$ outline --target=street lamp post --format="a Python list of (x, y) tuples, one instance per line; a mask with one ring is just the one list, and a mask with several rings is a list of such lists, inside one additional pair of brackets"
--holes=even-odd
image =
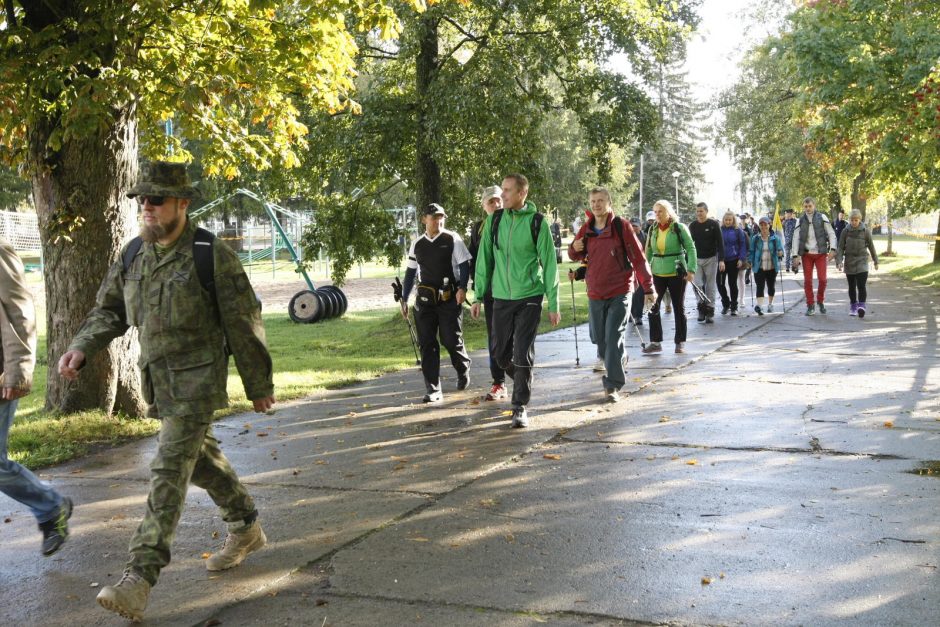
[(679, 215), (679, 198), (678, 183), (678, 179), (681, 172), (675, 171), (671, 173), (674, 179), (675, 187), (675, 210), (677, 215)]

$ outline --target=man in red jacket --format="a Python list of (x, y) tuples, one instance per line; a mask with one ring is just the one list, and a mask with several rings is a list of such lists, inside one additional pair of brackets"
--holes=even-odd
[(611, 198), (607, 188), (594, 187), (589, 196), (592, 217), (580, 228), (568, 251), (569, 258), (575, 261), (587, 260), (586, 282), (589, 301), (589, 322), (592, 340), (597, 345), (599, 360), (603, 360), (603, 370), (598, 362), (597, 371), (606, 371), (602, 379), (607, 401), (612, 402), (619, 400), (619, 391), (625, 383), (624, 332), (626, 328), (634, 280), (644, 290), (647, 305), (654, 303), (655, 295), (650, 268), (636, 235), (629, 223), (613, 214)]

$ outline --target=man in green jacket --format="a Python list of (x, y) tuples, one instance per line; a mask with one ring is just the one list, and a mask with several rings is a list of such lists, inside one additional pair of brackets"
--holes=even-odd
[[(146, 512), (130, 543), (130, 560), (119, 584), (103, 587), (97, 598), (100, 605), (131, 620), (140, 621), (161, 569), (169, 563), (171, 544), (190, 482), (205, 489), (220, 509), (229, 531), (223, 548), (207, 559), (207, 570), (216, 571), (235, 567), (249, 554), (267, 543), (252, 499), (220, 449), (211, 429), (213, 411), (228, 405), (226, 386), (229, 354), (233, 355), (248, 398), (257, 412), (267, 412), (274, 403), (272, 369), (258, 302), (236, 254), (220, 240), (205, 241), (185, 212), (197, 191), (190, 183), (183, 163), (154, 162), (145, 166), (141, 179), (126, 195), (137, 199), (142, 211), (141, 243), (125, 245), (121, 258), (113, 264), (98, 293), (96, 304), (59, 363), (59, 374), (73, 381), (86, 361), (131, 327), (138, 328), (142, 393), (152, 415), (162, 419), (158, 445), (151, 467), (151, 480)], [(212, 283), (204, 288), (197, 259), (212, 258)], [(198, 245), (211, 247), (211, 258), (195, 251)]]
[[(542, 299), (547, 297), (550, 323), (556, 327), (560, 321), (560, 300), (556, 253), (549, 226), (542, 220), (537, 230), (532, 227), (537, 214), (536, 205), (527, 201), (528, 181), (523, 174), (509, 174), (502, 182), (503, 209), (489, 216), (485, 222), (475, 269), (475, 293), (484, 294), (491, 288), (494, 301), (493, 327), (494, 331), (494, 350), (498, 363), (514, 381), (512, 400), (512, 428), (528, 427), (526, 406), (530, 400), (535, 339), (542, 309)], [(470, 312), (474, 319), (479, 318), (480, 304), (475, 302)], [(493, 220), (498, 220), (498, 227), (493, 231)]]

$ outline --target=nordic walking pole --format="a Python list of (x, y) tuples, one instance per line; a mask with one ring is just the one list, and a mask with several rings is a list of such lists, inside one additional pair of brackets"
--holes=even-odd
[(631, 322), (641, 344), (641, 348), (643, 349), (647, 348), (645, 342), (636, 322), (635, 318), (632, 316), (632, 312), (628, 311), (628, 315)]
[(580, 366), (579, 355), (579, 351), (577, 331), (577, 322), (575, 300), (574, 287), (574, 280), (570, 273), (569, 278), (571, 287), (572, 303), (573, 316), (574, 330), (575, 346), (576, 350), (576, 366)]
[(778, 275), (780, 279), (780, 292), (783, 305), (783, 313), (786, 313), (785, 292), (785, 288), (783, 278), (783, 272), (779, 272)]
[(409, 334), (416, 359), (416, 365), (421, 366), (421, 361), (417, 348), (418, 344), (415, 330), (407, 313), (407, 303), (403, 297), (403, 287), (398, 276), (392, 284), (394, 300), (400, 304), (403, 316), (409, 328)]
[(754, 284), (756, 281), (756, 277), (752, 269), (751, 275), (751, 279), (749, 284), (750, 288), (750, 292), (751, 306), (753, 309), (754, 305)]

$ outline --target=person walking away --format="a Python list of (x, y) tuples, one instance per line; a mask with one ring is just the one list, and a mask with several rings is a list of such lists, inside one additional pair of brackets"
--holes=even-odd
[(753, 233), (749, 220), (749, 215), (746, 213), (738, 216), (739, 220), (738, 227), (742, 229), (745, 239), (745, 260), (738, 273), (738, 281), (739, 309), (745, 309), (745, 286), (751, 284), (751, 271), (747, 261), (750, 251), (749, 249), (750, 239)]
[(457, 375), (456, 389), (465, 390), (468, 386), (471, 361), (464, 345), (462, 329), (462, 316), (468, 281), (471, 255), (459, 235), (444, 228), (446, 213), (438, 203), (431, 203), (425, 208), (422, 221), (427, 230), (413, 242), (409, 252), (403, 288), (402, 315), (407, 319), (410, 292), (417, 282), (414, 314), (426, 391), (423, 401), (427, 404), (444, 400), (440, 379), (440, 348), (442, 343), (448, 353)]
[(838, 269), (845, 271), (848, 284), (848, 290), (850, 302), (850, 315), (864, 318), (867, 311), (867, 290), (866, 286), (869, 270), (868, 263), (869, 253), (873, 262), (874, 270), (878, 269), (878, 257), (874, 246), (870, 229), (862, 221), (862, 213), (854, 208), (850, 213), (849, 223), (840, 236), (836, 253), (836, 264)]
[(668, 291), (674, 313), (675, 333), (675, 353), (683, 353), (687, 335), (687, 324), (684, 307), (684, 299), (686, 284), (694, 279), (697, 265), (696, 248), (686, 226), (680, 222), (669, 200), (659, 200), (653, 206), (657, 220), (656, 224), (648, 236), (646, 244), (646, 257), (650, 263), (653, 276), (654, 290), (657, 295), (648, 315), (650, 326), (650, 343), (642, 350), (646, 354), (660, 353), (662, 349), (663, 330), (659, 306)]
[(739, 304), (739, 291), (741, 287), (738, 280), (742, 269), (746, 266), (747, 252), (746, 236), (743, 230), (737, 226), (739, 218), (730, 210), (723, 215), (722, 220), (721, 232), (723, 241), (723, 269), (719, 270), (717, 277), (717, 287), (722, 303), (721, 315), (729, 315), (736, 316)]
[(717, 273), (723, 269), (724, 261), (723, 239), (721, 232), (721, 227), (717, 220), (710, 218), (707, 203), (699, 202), (695, 208), (696, 219), (689, 224), (689, 231), (696, 248), (697, 260), (697, 267), (695, 273), (695, 283), (701, 286), (703, 292), (711, 304), (707, 307), (701, 306), (702, 300), (701, 296), (696, 291), (696, 298), (700, 305), (698, 309), (698, 323), (713, 323), (714, 307), (716, 300), (716, 285)]
[(602, 187), (595, 187), (588, 193), (592, 215), (580, 229), (568, 250), (568, 256), (573, 261), (588, 260), (585, 280), (587, 288), (591, 334), (602, 360), (604, 374), (602, 382), (607, 402), (619, 401), (619, 392), (625, 383), (625, 365), (624, 338), (635, 277), (649, 303), (655, 300), (650, 269), (642, 248), (632, 228), (622, 219), (614, 215), (609, 191)]
[[(521, 174), (509, 174), (502, 180), (502, 199), (504, 208), (486, 219), (475, 274), (476, 289), (484, 293), (491, 288), (494, 299), (495, 352), (499, 364), (514, 381), (512, 397), (512, 428), (528, 427), (529, 421), (526, 407), (530, 401), (535, 351), (534, 344), (542, 309), (543, 298), (547, 299), (549, 322), (556, 327), (561, 319), (558, 271), (551, 233), (532, 202), (527, 200), (529, 186), (527, 178)], [(470, 312), (474, 319), (479, 317), (480, 302), (475, 302)]]
[(0, 349), (2, 353), (0, 379), (2, 394), (0, 401), (0, 492), (27, 507), (36, 519), (42, 536), (41, 555), (49, 556), (57, 552), (69, 536), (68, 522), (73, 510), (72, 501), (41, 480), (27, 468), (8, 458), (8, 438), (19, 400), (30, 393), (36, 357), (36, 334), (35, 313), (32, 295), (26, 284), (24, 266), (11, 244), (0, 236)]
[(785, 209), (785, 217), (783, 221), (784, 250), (785, 256), (785, 264), (787, 273), (791, 271), (791, 249), (794, 232), (798, 222), (794, 216), (794, 212), (792, 208)]
[(96, 303), (57, 365), (60, 375), (73, 381), (88, 360), (131, 327), (137, 327), (140, 350), (141, 390), (150, 415), (162, 419), (152, 469), (146, 512), (130, 542), (130, 559), (119, 583), (103, 587), (96, 598), (100, 605), (134, 621), (140, 621), (161, 570), (169, 563), (171, 545), (190, 483), (205, 489), (220, 510), (229, 530), (223, 548), (205, 560), (209, 572), (232, 568), (266, 544), (255, 503), (222, 452), (211, 428), (213, 411), (227, 406), (228, 354), (233, 356), (246, 393), (256, 412), (265, 413), (275, 404), (271, 359), (266, 346), (259, 303), (237, 256), (225, 243), (191, 223), (186, 212), (197, 191), (191, 184), (183, 164), (158, 161), (143, 166), (139, 182), (126, 193), (142, 207), (140, 236), (123, 247), (121, 257), (111, 267), (98, 292)]
[(841, 234), (848, 224), (848, 222), (844, 219), (845, 215), (844, 211), (840, 209), (837, 214), (837, 218), (833, 223), (833, 228), (835, 235), (835, 241), (838, 242)]
[[(474, 285), (475, 300), (482, 299), (487, 337), (487, 345), (489, 356), (489, 365), (492, 381), (491, 388), (484, 398), (488, 402), (507, 398), (508, 394), (505, 385), (506, 373), (498, 364), (494, 350), (495, 344), (493, 326), (493, 312), (494, 302), (491, 289), (485, 294), (480, 294)], [(486, 216), (490, 216), (497, 210), (502, 208), (501, 188), (495, 185), (485, 188), (481, 196), (481, 203)], [(479, 251), (485, 219), (473, 222), (468, 248), (472, 258), (470, 264), (470, 277), (475, 276), (475, 266)]]
[[(634, 280), (633, 293), (631, 308), (631, 316), (635, 325), (639, 327), (643, 325), (643, 317), (645, 302), (645, 293), (643, 288)], [(637, 218), (631, 218), (630, 224), (640, 244), (641, 250), (645, 250), (646, 232), (641, 229), (640, 223)], [(636, 272), (633, 279), (637, 278)]]
[[(837, 244), (834, 231), (828, 217), (817, 211), (814, 199), (808, 196), (803, 202), (804, 213), (799, 220), (795, 235), (794, 248), (792, 252), (792, 267), (794, 272), (799, 272), (802, 265), (804, 280), (804, 291), (807, 305), (806, 316), (815, 315), (817, 303), (820, 314), (827, 314), (824, 302), (827, 282), (827, 262), (835, 256), (835, 248)], [(813, 288), (813, 272), (815, 268), (818, 281), (818, 288), (815, 294)]]
[(763, 305), (765, 287), (767, 291), (768, 300), (767, 312), (774, 312), (773, 306), (776, 278), (780, 269), (780, 261), (783, 257), (783, 248), (776, 234), (771, 229), (771, 219), (763, 215), (759, 220), (759, 232), (752, 237), (749, 264), (753, 268), (757, 294), (757, 303), (753, 310), (760, 316), (764, 315)]

